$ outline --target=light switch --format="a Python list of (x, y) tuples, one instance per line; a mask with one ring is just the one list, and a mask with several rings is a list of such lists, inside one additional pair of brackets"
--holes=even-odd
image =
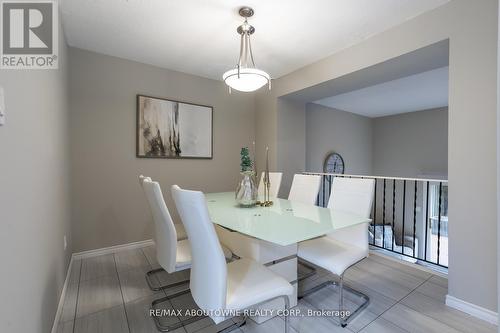
[(0, 126), (4, 125), (5, 123), (5, 103), (4, 92), (3, 87), (0, 86)]

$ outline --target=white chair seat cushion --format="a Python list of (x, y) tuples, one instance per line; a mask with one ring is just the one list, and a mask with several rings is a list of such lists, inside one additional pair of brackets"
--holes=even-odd
[(279, 296), (287, 295), (291, 295), (294, 290), (291, 284), (282, 277), (278, 275), (264, 266), (250, 259), (243, 258), (227, 264), (227, 285), (226, 308), (232, 310), (242, 310), (251, 307), (251, 306)]
[(175, 224), (174, 225), (176, 230), (177, 236), (177, 240), (182, 240), (187, 239), (187, 234), (183, 225), (184, 224), (177, 223)]
[[(192, 259), (190, 245), (189, 240), (185, 239), (177, 242), (176, 265), (176, 271), (182, 270), (190, 268)], [(228, 249), (228, 248), (221, 244), (224, 255), (226, 259), (232, 259), (232, 251)]]
[(368, 255), (367, 250), (335, 240), (325, 237), (321, 237), (299, 243), (298, 250), (298, 257), (327, 270), (339, 276), (342, 275), (347, 268), (366, 257)]

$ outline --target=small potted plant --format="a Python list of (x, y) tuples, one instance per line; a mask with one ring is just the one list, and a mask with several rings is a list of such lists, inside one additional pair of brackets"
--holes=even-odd
[(255, 184), (254, 177), (253, 163), (251, 159), (248, 147), (242, 147), (240, 154), (241, 163), (240, 161), (240, 174), (243, 176), (238, 185), (235, 195), (236, 200), (239, 205), (245, 207), (251, 207), (255, 205), (257, 201), (257, 188)]

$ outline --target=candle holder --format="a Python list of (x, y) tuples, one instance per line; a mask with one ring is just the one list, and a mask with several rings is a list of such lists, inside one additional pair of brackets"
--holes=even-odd
[(270, 176), (267, 174), (265, 174), (264, 179), (264, 196), (263, 201), (258, 201), (257, 200), (256, 205), (263, 207), (269, 207), (273, 205), (273, 201), (271, 200), (270, 199), (270, 182), (268, 178)]
[(265, 170), (263, 183), (264, 187), (264, 196), (263, 201), (257, 201), (257, 203), (256, 204), (262, 207), (268, 207), (273, 205), (273, 201), (270, 198), (270, 185), (271, 187), (269, 172), (269, 147), (266, 147), (266, 170)]

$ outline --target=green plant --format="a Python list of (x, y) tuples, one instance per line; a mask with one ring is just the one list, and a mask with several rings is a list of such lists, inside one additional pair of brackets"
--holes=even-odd
[(241, 172), (250, 171), (254, 170), (252, 169), (253, 165), (250, 155), (248, 147), (244, 147), (242, 148), (241, 149), (240, 155), (241, 161), (240, 165), (241, 169)]

